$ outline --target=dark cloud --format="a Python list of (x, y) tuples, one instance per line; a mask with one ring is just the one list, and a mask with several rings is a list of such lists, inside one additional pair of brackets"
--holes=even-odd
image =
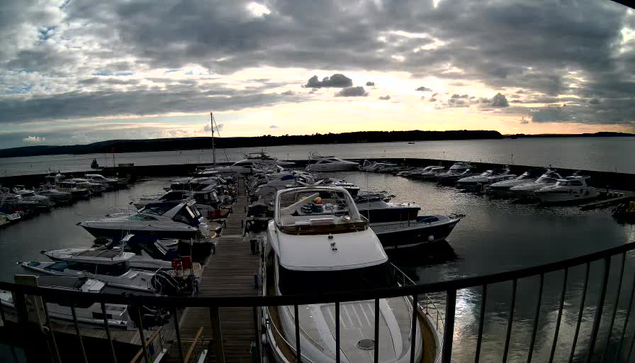
[[(621, 4), (601, 1), (474, 1), (463, 0), (441, 1), (436, 8), (428, 1), (381, 2), (361, 1), (346, 7), (335, 1), (319, 2), (282, 0), (261, 3), (269, 9), (258, 13), (249, 12), (248, 0), (229, 2), (217, 0), (166, 1), (159, 4), (149, 0), (113, 0), (87, 5), (80, 1), (65, 2), (60, 6), (43, 6), (39, 1), (6, 1), (0, 13), (0, 84), (13, 83), (3, 88), (6, 94), (29, 93), (28, 87), (48, 90), (37, 94), (0, 100), (0, 110), (19, 110), (14, 119), (24, 119), (30, 105), (57, 107), (38, 111), (43, 114), (63, 117), (80, 114), (84, 117), (109, 116), (102, 101), (112, 101), (122, 85), (129, 89), (130, 83), (87, 81), (91, 79), (158, 69), (177, 69), (191, 65), (199, 66), (214, 75), (227, 75), (243, 69), (262, 66), (324, 70), (402, 71), (414, 75), (443, 77), (455, 85), (479, 82), (493, 89), (520, 89), (519, 94), (555, 97), (566, 95), (603, 101), (579, 106), (571, 117), (589, 123), (631, 123), (634, 118), (632, 97), (635, 86), (629, 75), (635, 74), (635, 52), (633, 46), (623, 47), (622, 29), (627, 25), (633, 28), (633, 16)], [(191, 112), (200, 109), (187, 90), (170, 86), (161, 90), (187, 106), (153, 95), (160, 90), (149, 88), (139, 101), (154, 101), (161, 112)], [(254, 107), (276, 97), (251, 90), (244, 94), (231, 94), (235, 107)], [(118, 99), (112, 111), (143, 115), (150, 106), (137, 102), (136, 106), (121, 107)], [(352, 87), (352, 81), (343, 83), (330, 81), (326, 84), (316, 78), (306, 84), (309, 88), (332, 87)], [(60, 87), (64, 80), (71, 84), (98, 88), (101, 93), (80, 94), (70, 86)], [(68, 110), (73, 107), (62, 102), (68, 98), (96, 103), (79, 105), (82, 112)], [(45, 103), (41, 100), (56, 98), (61, 101)], [(545, 114), (552, 113), (550, 105), (545, 105)]]
[(375, 86), (375, 83), (370, 81), (368, 81), (367, 83), (366, 81), (366, 86), (373, 87), (371, 86)]
[(523, 117), (522, 118), (520, 122), (521, 125), (526, 125), (530, 123), (530, 122), (527, 118)]
[(368, 94), (363, 87), (359, 86), (357, 87), (352, 87), (344, 88), (340, 91), (335, 94), (336, 97), (358, 97), (367, 96)]
[(342, 74), (335, 74), (330, 77), (324, 77), (322, 81), (319, 80), (317, 76), (314, 76), (309, 79), (305, 87), (312, 88), (340, 88), (351, 87), (353, 83), (351, 79)]
[(272, 129), (279, 129), (279, 127), (275, 125), (270, 125), (269, 128)]
[(419, 87), (415, 90), (418, 91), (426, 92), (430, 92), (433, 90), (424, 86), (420, 86), (422, 87)]
[(380, 95), (379, 100), (389, 100), (391, 99), (390, 95), (385, 95), (387, 96), (381, 96)]
[(286, 91), (280, 94), (283, 95), (288, 96), (292, 96), (296, 94), (293, 91), (289, 90), (287, 91)]
[(453, 94), (451, 97), (451, 99), (466, 99), (470, 97), (466, 94), (461, 95), (457, 94)]
[(282, 102), (299, 102), (305, 99), (300, 96), (283, 96), (275, 94), (249, 93), (239, 92), (235, 90), (217, 88), (213, 90), (203, 91), (195, 89), (177, 89), (166, 91), (158, 88), (150, 90), (139, 89), (130, 91), (112, 92), (101, 91), (95, 92), (71, 92), (50, 96), (32, 97), (26, 100), (17, 100), (10, 98), (0, 98), (0, 123), (15, 123), (56, 119), (64, 119), (132, 115), (142, 116), (164, 114), (170, 112), (206, 112), (210, 110), (236, 110), (253, 107), (266, 106)]
[(505, 96), (500, 93), (498, 93), (492, 98), (491, 102), (491, 106), (493, 107), (502, 108), (510, 106)]
[(596, 98), (593, 98), (588, 101), (589, 104), (596, 105), (600, 104), (600, 100)]
[(430, 98), (429, 102), (436, 102), (437, 100), (437, 99), (433, 97), (431, 98)]

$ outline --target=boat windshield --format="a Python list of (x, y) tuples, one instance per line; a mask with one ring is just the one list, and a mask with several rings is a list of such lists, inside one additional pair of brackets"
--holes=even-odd
[(303, 271), (289, 270), (279, 265), (279, 286), (280, 292), (284, 295), (307, 294), (315, 294), (346, 291), (353, 290), (363, 290), (387, 287), (390, 286), (388, 263), (381, 264), (369, 267), (335, 271)]
[(295, 233), (313, 234), (346, 232), (366, 229), (366, 224), (359, 214), (349, 194), (343, 190), (331, 189), (291, 190), (280, 194), (276, 208), (276, 222), (283, 232), (297, 234)]
[(561, 180), (557, 182), (557, 186), (583, 186), (583, 182), (580, 180)]
[(550, 175), (542, 175), (536, 182), (536, 183), (547, 184), (552, 184), (556, 183), (558, 178)]

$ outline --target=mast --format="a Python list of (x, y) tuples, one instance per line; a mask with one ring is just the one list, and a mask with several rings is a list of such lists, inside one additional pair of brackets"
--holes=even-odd
[(215, 148), (214, 129), (214, 123), (213, 114), (211, 111), (210, 114), (211, 129), (212, 137), (212, 148), (213, 164), (214, 168), (216, 165), (216, 159)]

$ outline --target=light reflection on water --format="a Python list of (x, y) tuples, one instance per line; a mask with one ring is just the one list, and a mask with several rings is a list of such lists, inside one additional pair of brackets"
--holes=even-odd
[[(548, 208), (530, 204), (513, 204), (506, 200), (493, 200), (425, 182), (412, 181), (391, 175), (356, 173), (338, 173), (333, 177), (342, 177), (365, 188), (390, 191), (396, 195), (395, 201), (416, 202), (422, 206), (422, 214), (438, 214), (461, 213), (466, 215), (453, 232), (448, 242), (391, 257), (397, 265), (419, 283), (426, 283), (507, 271), (570, 258), (619, 245), (632, 240), (634, 226), (617, 224), (606, 210), (582, 211), (574, 207), (560, 207)], [(502, 361), (511, 303), (512, 282), (488, 285), (486, 314), (481, 353), (481, 362)], [(539, 285), (539, 276), (518, 280), (516, 303), (509, 346), (508, 362), (526, 361), (534, 323)], [(458, 291), (453, 351), (453, 362), (474, 362), (482, 293), (481, 287)], [(539, 320), (532, 360), (538, 362), (549, 361), (554, 335), (563, 281), (563, 271), (545, 274)], [(579, 266), (569, 270), (563, 314), (553, 361), (568, 361), (578, 316), (586, 266)], [(588, 290), (574, 361), (584, 360), (588, 352), (587, 347), (600, 289), (602, 262), (595, 262), (591, 266)], [(628, 300), (635, 274), (635, 256), (628, 256), (619, 306), (607, 355), (607, 362), (614, 359), (623, 328)], [(595, 351), (600, 358), (607, 341), (607, 332), (614, 308), (621, 261), (619, 256), (613, 258), (601, 328)], [(625, 360), (635, 327), (635, 322), (632, 315), (631, 321), (621, 350)], [(432, 300), (442, 312), (445, 308), (445, 293), (431, 295)]]

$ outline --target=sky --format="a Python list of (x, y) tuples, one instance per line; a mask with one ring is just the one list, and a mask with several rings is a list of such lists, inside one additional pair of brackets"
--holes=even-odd
[(611, 1), (491, 0), (381, 0), (333, 1), (299, 0), (220, 1), (212, 0), (118, 0), (97, 2), (85, 0), (24, 0), (0, 2), (0, 148), (36, 145), (80, 144), (111, 139), (210, 136), (209, 115), (213, 111), (221, 136), (247, 136), (321, 133), (366, 130), (432, 130), (487, 129), (505, 133), (575, 133), (605, 131), (635, 132), (635, 16), (632, 10)]

